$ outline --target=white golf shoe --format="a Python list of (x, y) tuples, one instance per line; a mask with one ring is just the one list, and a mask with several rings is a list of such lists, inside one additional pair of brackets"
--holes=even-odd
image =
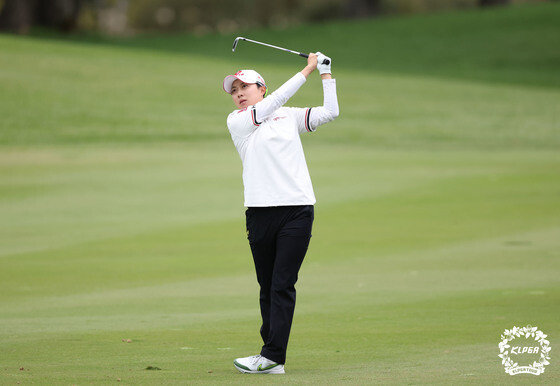
[(238, 358), (234, 360), (234, 365), (236, 369), (243, 373), (260, 374), (285, 374), (284, 365), (279, 364), (264, 357), (260, 355), (253, 356), (242, 358)]

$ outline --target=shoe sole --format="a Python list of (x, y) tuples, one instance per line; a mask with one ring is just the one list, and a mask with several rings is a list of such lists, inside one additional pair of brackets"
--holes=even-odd
[(269, 370), (257, 371), (249, 370), (239, 367), (234, 361), (234, 366), (236, 369), (242, 373), (251, 374), (285, 374), (285, 371), (283, 367), (279, 369), (275, 368)]

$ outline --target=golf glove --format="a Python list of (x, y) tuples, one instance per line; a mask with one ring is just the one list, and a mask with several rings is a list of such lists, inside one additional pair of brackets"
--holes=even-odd
[[(317, 68), (320, 74), (330, 74), (331, 72), (331, 66), (332, 62), (331, 58), (328, 57), (320, 52), (317, 52), (317, 56), (318, 61)], [(325, 60), (328, 61), (328, 64), (324, 64)]]

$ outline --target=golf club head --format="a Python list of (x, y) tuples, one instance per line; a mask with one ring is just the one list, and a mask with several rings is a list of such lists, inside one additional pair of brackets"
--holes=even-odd
[(236, 50), (239, 40), (244, 38), (240, 37), (237, 37), (234, 41), (233, 43), (232, 52), (236, 52), (234, 51)]

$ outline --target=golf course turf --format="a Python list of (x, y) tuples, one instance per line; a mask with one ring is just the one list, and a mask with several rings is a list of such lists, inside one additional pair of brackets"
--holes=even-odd
[[(268, 376), (266, 382), (296, 384), (559, 384), (560, 372), (556, 354), (560, 347), (560, 55), (560, 2), (465, 12), (320, 24), (286, 30), (252, 30), (241, 35), (304, 51), (321, 50), (332, 57), (341, 117), (302, 139), (317, 199), (312, 240), (297, 283), (298, 296), (284, 376)], [(233, 36), (145, 36), (123, 39), (38, 33), (28, 36), (0, 35), (0, 384), (48, 384), (242, 384), (263, 382), (262, 378), (237, 373), (232, 359), (260, 352), (258, 288), (245, 232), (241, 164), (224, 120), (234, 106), (221, 87), (222, 77), (244, 67), (259, 70), (273, 91), (306, 64), (300, 57), (242, 43), (232, 55)], [(506, 375), (497, 348), (504, 329), (534, 325), (549, 336), (551, 361), (542, 375)], [(315, 72), (288, 106), (322, 105), (321, 81)]]

